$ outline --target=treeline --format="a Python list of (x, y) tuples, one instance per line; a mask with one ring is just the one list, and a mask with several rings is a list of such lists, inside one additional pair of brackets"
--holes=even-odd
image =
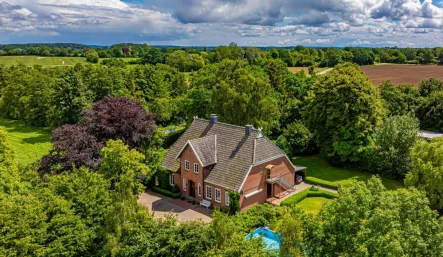
[(443, 48), (439, 47), (431, 48), (362, 48), (346, 47), (342, 49), (332, 48), (308, 48), (301, 46), (290, 48), (268, 48), (240, 47), (233, 43), (228, 46), (210, 47), (154, 47), (143, 44), (124, 43), (100, 48), (76, 44), (24, 44), (0, 45), (0, 56), (5, 55), (21, 55), (61, 56), (86, 57), (88, 52), (92, 52), (99, 58), (140, 58), (140, 62), (153, 64), (160, 63), (174, 63), (182, 71), (191, 71), (198, 70), (204, 64), (219, 62), (224, 59), (247, 60), (250, 64), (255, 63), (261, 59), (280, 59), (290, 67), (332, 67), (343, 62), (352, 62), (362, 65), (368, 65), (376, 63), (421, 64), (439, 64), (443, 58)]

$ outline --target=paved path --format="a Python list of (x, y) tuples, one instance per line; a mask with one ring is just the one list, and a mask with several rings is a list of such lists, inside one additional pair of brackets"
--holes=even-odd
[(159, 218), (164, 218), (165, 216), (172, 215), (176, 217), (180, 222), (189, 221), (195, 221), (200, 220), (204, 222), (212, 222), (211, 210), (204, 207), (202, 207), (197, 204), (193, 205), (183, 200), (178, 199), (174, 199), (161, 195), (150, 190), (146, 190), (138, 199), (138, 203), (146, 207), (154, 213), (154, 217)]
[(311, 187), (312, 185), (304, 183), (306, 182), (301, 182), (295, 186), (296, 190), (281, 198), (276, 198), (268, 199), (268, 203), (270, 203), (274, 205), (280, 205), (282, 201), (304, 190)]
[[(328, 188), (320, 186), (321, 185), (317, 185), (318, 188), (322, 190), (327, 191), (334, 193), (338, 193), (338, 191), (333, 189)], [(310, 186), (308, 187), (315, 186), (311, 184), (305, 184)]]
[(333, 68), (329, 68), (327, 69), (322, 71), (316, 74), (319, 75), (323, 75), (333, 70)]

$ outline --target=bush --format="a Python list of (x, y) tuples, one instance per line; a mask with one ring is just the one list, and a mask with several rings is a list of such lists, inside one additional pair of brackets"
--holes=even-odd
[(172, 198), (177, 199), (182, 197), (182, 194), (180, 193), (174, 193), (170, 191), (163, 189), (159, 187), (153, 187), (152, 189), (153, 191), (158, 193)]
[(291, 150), (293, 155), (304, 154), (311, 154), (316, 151), (316, 147), (313, 139), (313, 135), (299, 120), (288, 125), (283, 131), (282, 135), (286, 140)]
[(310, 189), (310, 191), (319, 191), (318, 187), (316, 186), (312, 186)]
[(330, 192), (323, 190), (319, 190), (317, 191), (309, 191), (307, 197), (321, 197), (331, 199), (338, 198), (338, 194)]
[(289, 206), (294, 205), (299, 202), (306, 198), (307, 197), (309, 193), (311, 188), (308, 188), (288, 198), (281, 202), (281, 206)]
[(338, 186), (337, 183), (324, 180), (312, 177), (306, 177), (305, 182), (309, 184), (318, 185), (328, 188), (336, 190), (338, 190)]

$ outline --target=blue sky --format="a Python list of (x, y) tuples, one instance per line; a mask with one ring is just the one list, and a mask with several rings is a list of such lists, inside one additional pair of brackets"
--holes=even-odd
[(107, 45), (124, 42), (177, 45), (219, 45), (235, 42), (240, 45), (263, 46), (291, 46), (300, 44), (308, 46), (376, 46), (424, 47), (443, 46), (443, 1), (420, 0), (269, 0), (0, 0), (0, 43), (51, 42), (71, 42), (88, 44)]

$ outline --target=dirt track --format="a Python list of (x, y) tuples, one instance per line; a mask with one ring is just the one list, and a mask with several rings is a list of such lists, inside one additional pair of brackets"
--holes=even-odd
[(361, 69), (368, 77), (375, 86), (379, 86), (383, 81), (387, 80), (391, 80), (392, 83), (396, 85), (405, 84), (410, 84), (417, 85), (423, 80), (431, 78), (435, 78), (439, 80), (443, 80), (443, 66), (410, 65), (377, 65), (375, 66), (362, 66)]

